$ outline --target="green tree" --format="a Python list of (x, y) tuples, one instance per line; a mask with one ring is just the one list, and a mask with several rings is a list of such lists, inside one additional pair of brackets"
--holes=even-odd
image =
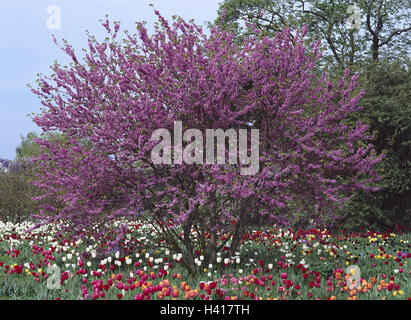
[[(20, 160), (29, 159), (36, 157), (40, 154), (40, 148), (39, 144), (34, 139), (40, 138), (44, 138), (48, 140), (52, 140), (56, 139), (62, 141), (60, 142), (66, 141), (66, 136), (63, 134), (58, 132), (50, 133), (44, 133), (39, 136), (36, 132), (30, 132), (25, 136), (21, 135), (21, 142), (16, 148), (16, 160)], [(88, 143), (85, 140), (84, 143)], [(44, 151), (47, 152), (47, 150)]]
[(29, 132), (26, 136), (20, 135), (21, 141), (20, 145), (16, 147), (16, 159), (20, 160), (32, 158), (39, 154), (40, 148), (39, 150), (39, 145), (33, 140), (38, 137), (37, 133), (33, 132)]
[(383, 153), (387, 156), (378, 165), (379, 175), (383, 178), (380, 183), (381, 190), (375, 194), (375, 199), (371, 200), (364, 193), (359, 193), (354, 200), (344, 212), (344, 226), (370, 226), (374, 228), (387, 229), (400, 225), (407, 229), (411, 227), (411, 174), (410, 170), (411, 158), (411, 127), (411, 78), (410, 71), (411, 61), (398, 59), (394, 61), (383, 60), (370, 63), (364, 71), (362, 79), (362, 86), (366, 88), (366, 94), (359, 103), (364, 107), (359, 116), (361, 120), (369, 123), (370, 131), (374, 138), (373, 143), (378, 153)]
[[(350, 67), (352, 69), (367, 59), (376, 60), (394, 54), (409, 52), (411, 24), (411, 8), (408, 0), (360, 0), (352, 2), (345, 0), (277, 0), (225, 0), (220, 5), (217, 18), (214, 23), (237, 33), (240, 37), (247, 36), (248, 29), (243, 27), (243, 22), (255, 23), (256, 27), (266, 34), (272, 34), (289, 26), (294, 29), (307, 25), (308, 33), (312, 40), (321, 39), (323, 44), (324, 54), (324, 60), (331, 66), (342, 68)], [(353, 17), (354, 12), (348, 9), (354, 4), (359, 8), (359, 28), (352, 27), (349, 19)]]

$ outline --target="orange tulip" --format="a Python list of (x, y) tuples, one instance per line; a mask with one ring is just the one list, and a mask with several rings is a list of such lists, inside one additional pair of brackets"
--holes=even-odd
[(187, 283), (184, 281), (182, 282), (181, 283), (181, 289), (184, 290)]

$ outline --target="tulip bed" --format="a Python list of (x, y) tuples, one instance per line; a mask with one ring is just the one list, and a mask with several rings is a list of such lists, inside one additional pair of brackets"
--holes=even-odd
[[(46, 226), (29, 233), (24, 232), (32, 225), (28, 222), (18, 224), (0, 223), (0, 299), (74, 299), (78, 300), (119, 299), (151, 300), (155, 299), (236, 300), (275, 300), (280, 299), (343, 300), (410, 299), (411, 291), (409, 259), (410, 255), (410, 234), (379, 233), (368, 231), (350, 234), (342, 231), (333, 234), (326, 230), (315, 229), (307, 230), (293, 230), (276, 227), (254, 230), (245, 234), (235, 255), (227, 258), (225, 247), (219, 254), (215, 265), (205, 263), (201, 250), (196, 250), (197, 274), (193, 276), (188, 274), (182, 263), (183, 253), (170, 251), (159, 243), (155, 248), (149, 247), (153, 240), (154, 228), (149, 224), (136, 221), (131, 221), (119, 248), (104, 257), (98, 254), (99, 243), (88, 245), (81, 241), (70, 241), (56, 235), (56, 228), (52, 225)], [(48, 266), (60, 267), (59, 288), (48, 286), (54, 273), (47, 273)], [(228, 235), (220, 234), (220, 241)]]

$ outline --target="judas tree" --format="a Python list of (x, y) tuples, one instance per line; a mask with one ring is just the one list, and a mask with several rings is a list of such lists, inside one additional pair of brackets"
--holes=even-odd
[[(234, 35), (215, 27), (205, 33), (200, 26), (179, 18), (170, 23), (155, 10), (158, 20), (154, 33), (150, 36), (143, 23), (138, 23), (137, 33), (131, 36), (127, 31), (121, 42), (118, 37), (119, 23), (102, 23), (109, 35), (102, 43), (91, 37), (82, 63), (73, 49), (66, 44), (61, 47), (74, 60), (66, 69), (54, 64), (52, 76), (42, 76), (33, 92), (40, 97), (44, 108), (42, 113), (34, 117), (34, 122), (46, 132), (60, 132), (66, 139), (36, 139), (41, 147), (47, 149), (37, 159), (43, 169), (35, 185), (45, 190), (40, 200), (50, 198), (62, 206), (43, 205), (38, 217), (44, 223), (61, 221), (61, 230), (77, 238), (92, 235), (94, 239), (104, 241), (107, 250), (119, 240), (126, 229), (111, 230), (108, 243), (106, 223), (116, 218), (133, 219), (143, 211), (145, 216), (161, 234), (164, 246), (184, 254), (184, 262), (190, 272), (195, 273), (194, 252), (201, 249), (207, 262), (215, 263), (218, 250), (225, 248), (232, 255), (246, 229), (258, 223), (288, 224), (298, 211), (307, 214), (319, 224), (324, 217), (333, 217), (334, 209), (349, 199), (354, 190), (372, 191), (374, 181), (378, 178), (373, 167), (380, 159), (367, 141), (366, 126), (358, 122), (354, 127), (348, 127), (346, 117), (359, 109), (357, 102), (362, 92), (355, 93), (357, 75), (350, 76), (348, 70), (335, 88), (314, 66), (320, 57), (318, 42), (308, 46), (303, 43), (306, 31), (293, 33), (288, 28), (271, 38), (258, 35), (248, 38), (240, 46), (234, 39)], [(176, 148), (176, 138), (183, 141), (184, 157), (188, 158), (200, 150), (194, 147), (187, 149), (200, 134), (204, 137), (209, 129), (234, 132), (247, 131), (245, 151), (251, 152), (256, 142), (251, 136), (251, 130), (259, 129), (258, 150), (258, 173), (241, 175), (242, 164), (175, 161), (182, 155)], [(152, 150), (164, 141), (152, 139), (153, 132), (160, 129), (173, 133), (175, 123), (181, 123), (182, 129), (195, 128), (198, 135), (170, 136), (171, 144), (161, 152), (172, 156), (172, 164), (153, 162)], [(227, 157), (240, 154), (241, 148), (228, 148), (229, 144), (242, 144), (227, 135), (224, 152)]]

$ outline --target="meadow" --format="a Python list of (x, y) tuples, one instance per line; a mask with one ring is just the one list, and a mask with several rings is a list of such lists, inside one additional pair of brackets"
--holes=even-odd
[[(411, 299), (411, 290), (409, 260), (411, 256), (410, 235), (390, 232), (379, 233), (369, 230), (353, 233), (317, 229), (295, 230), (273, 226), (253, 230), (244, 234), (235, 256), (227, 256), (225, 246), (219, 254), (215, 265), (205, 263), (201, 250), (195, 250), (197, 271), (194, 275), (188, 273), (183, 263), (184, 252), (176, 252), (166, 248), (154, 225), (141, 221), (128, 221), (127, 234), (116, 249), (105, 255), (100, 252), (101, 243), (94, 242), (71, 241), (57, 235), (57, 227), (53, 225), (44, 226), (31, 232), (26, 232), (32, 225), (29, 221), (18, 224), (0, 222), (0, 299), (80, 300), (117, 299), (151, 300), (155, 299), (170, 300), (190, 299), (199, 300), (397, 300)], [(227, 235), (219, 234), (219, 241), (224, 241)], [(112, 225), (117, 226), (126, 221), (114, 221)]]

